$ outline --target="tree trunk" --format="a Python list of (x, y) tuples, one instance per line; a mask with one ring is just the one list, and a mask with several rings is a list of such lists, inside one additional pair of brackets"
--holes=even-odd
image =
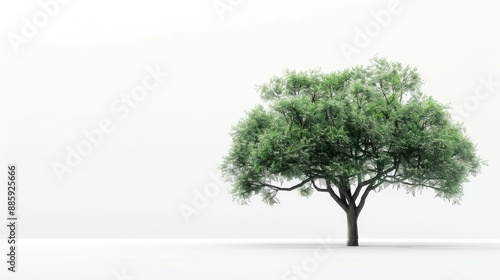
[(348, 211), (347, 210), (347, 215), (348, 235), (347, 246), (358, 246), (358, 233), (357, 218), (356, 211), (355, 207), (354, 209), (350, 207)]

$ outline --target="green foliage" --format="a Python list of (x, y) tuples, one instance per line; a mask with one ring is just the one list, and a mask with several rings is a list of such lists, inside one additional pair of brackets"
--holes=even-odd
[(304, 186), (298, 189), (299, 190), (299, 194), (304, 197), (308, 197), (311, 196), (314, 190), (310, 185), (308, 186)]
[[(477, 174), (483, 162), (476, 154), (476, 148), (458, 123), (453, 122), (446, 107), (421, 92), (422, 80), (416, 69), (380, 58), (374, 58), (368, 67), (361, 66), (331, 73), (322, 73), (316, 70), (307, 72), (285, 71), (282, 76), (271, 77), (270, 81), (257, 87), (265, 106), (260, 105), (249, 112), (232, 130), (233, 144), (221, 167), (222, 171), (233, 184), (232, 194), (238, 202), (245, 203), (251, 196), (260, 194), (265, 202), (272, 204), (277, 203), (276, 194), (279, 190), (298, 189), (302, 196), (310, 196), (314, 189), (310, 182), (320, 179), (346, 191), (356, 187), (364, 180), (372, 179), (373, 187), (393, 185), (405, 187), (410, 193), (425, 188), (433, 189), (439, 197), (458, 202), (462, 194), (462, 186), (469, 176)], [(286, 188), (281, 186), (285, 181), (304, 183), (298, 187)]]

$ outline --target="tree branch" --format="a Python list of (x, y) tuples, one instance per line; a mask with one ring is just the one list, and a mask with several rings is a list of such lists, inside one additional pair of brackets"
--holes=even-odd
[(340, 195), (340, 198), (345, 201), (348, 206), (351, 205), (355, 204), (353, 200), (352, 202), (352, 196), (349, 189), (345, 189), (341, 186), (338, 186), (339, 191)]
[(326, 189), (322, 189), (317, 186), (316, 185), (313, 179), (312, 182), (311, 180), (313, 186), (317, 191), (322, 192), (328, 192), (328, 190)]
[(343, 200), (341, 200), (339, 196), (337, 196), (333, 189), (332, 190), (331, 183), (328, 181), (326, 181), (327, 185), (327, 190), (330, 195), (339, 205), (346, 213), (348, 211), (348, 207), (347, 203)]
[(386, 175), (391, 172), (395, 170), (396, 170), (397, 166), (393, 166), (379, 173), (372, 178), (368, 179), (364, 181), (359, 184), (358, 185), (353, 195), (354, 200), (356, 200), (360, 193), (363, 187), (370, 184), (374, 183), (377, 180), (382, 178), (382, 176)]
[[(397, 184), (401, 184), (409, 186), (421, 187), (433, 189), (437, 191), (444, 191), (443, 189), (437, 188), (433, 186), (425, 184), (426, 183), (415, 183), (404, 181), (410, 178), (403, 178), (397, 179), (397, 176), (389, 176), (387, 177), (394, 178), (394, 180), (387, 180), (384, 178), (380, 179), (384, 182), (382, 183)], [(428, 179), (425, 181), (432, 180), (443, 180), (439, 178), (434, 178), (432, 179)]]
[(314, 179), (312, 178), (308, 178), (300, 183), (291, 187), (286, 188), (282, 187), (275, 186), (270, 184), (259, 182), (260, 186), (264, 187), (268, 187), (274, 190), (279, 191), (290, 191), (301, 187), (312, 180)]
[(357, 217), (365, 205), (366, 199), (369, 193), (383, 183), (384, 182), (380, 182), (376, 184), (370, 184), (365, 190), (362, 196), (361, 197), (359, 204), (356, 208), (356, 215)]

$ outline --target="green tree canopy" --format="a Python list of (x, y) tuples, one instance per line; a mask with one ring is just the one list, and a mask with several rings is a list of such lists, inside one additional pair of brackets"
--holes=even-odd
[[(319, 71), (285, 71), (282, 76), (271, 77), (270, 81), (257, 87), (264, 102), (249, 112), (232, 130), (232, 146), (221, 167), (222, 171), (233, 185), (232, 194), (240, 203), (246, 203), (253, 195), (261, 195), (265, 203), (274, 204), (278, 202), (277, 195), (279, 191), (299, 190), (300, 195), (309, 196), (315, 191), (328, 193), (348, 215), (350, 239), (352, 230), (349, 219), (356, 221), (369, 193), (385, 186), (404, 187), (409, 193), (427, 188), (434, 190), (437, 196), (458, 203), (463, 193), (463, 185), (469, 176), (477, 174), (483, 162), (477, 155), (475, 146), (466, 134), (462, 126), (452, 120), (447, 107), (421, 92), (422, 79), (415, 68), (375, 57), (368, 66), (360, 66), (330, 73), (323, 73)], [(355, 222), (355, 239), (349, 245), (357, 245), (357, 226)]]

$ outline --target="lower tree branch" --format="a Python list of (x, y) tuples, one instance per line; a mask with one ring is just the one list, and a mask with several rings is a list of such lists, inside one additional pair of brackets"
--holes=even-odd
[(285, 187), (280, 187), (266, 183), (260, 182), (258, 184), (263, 187), (267, 187), (277, 191), (291, 191), (293, 190), (301, 187), (307, 183), (313, 180), (313, 178), (309, 178), (305, 180), (296, 185), (287, 188)]
[(340, 198), (345, 201), (348, 206), (350, 205), (354, 205), (354, 201), (352, 201), (352, 196), (350, 190), (351, 189), (346, 189), (340, 186), (339, 185), (338, 190), (339, 188)]
[(379, 182), (375, 184), (373, 183), (369, 185), (368, 185), (363, 194), (357, 207), (356, 208), (356, 215), (358, 216), (365, 204), (366, 199), (368, 195), (371, 191), (375, 189), (383, 183), (384, 182)]
[(348, 210), (348, 206), (345, 200), (343, 200), (338, 196), (337, 195), (334, 191), (332, 187), (330, 182), (328, 181), (326, 181), (327, 186), (327, 190), (330, 195), (339, 205), (346, 213)]
[(322, 192), (328, 192), (328, 190), (326, 189), (322, 189), (317, 186), (314, 181), (313, 179), (312, 182), (311, 180), (313, 186), (317, 191)]
[(378, 180), (382, 178), (384, 176), (397, 169), (397, 166), (393, 166), (383, 171), (378, 173), (372, 178), (366, 180), (360, 183), (358, 183), (358, 185), (353, 195), (354, 200), (356, 200), (358, 197), (363, 187), (374, 183)]
[[(419, 187), (423, 187), (433, 189), (437, 191), (443, 191), (442, 189), (434, 187), (434, 186), (423, 183), (416, 183), (405, 181), (409, 178), (399, 178), (401, 179), (397, 179), (391, 180), (383, 179), (381, 180), (385, 183), (394, 184), (401, 184), (409, 186)], [(434, 178), (436, 179), (431, 179), (434, 180), (441, 180), (438, 178)]]

